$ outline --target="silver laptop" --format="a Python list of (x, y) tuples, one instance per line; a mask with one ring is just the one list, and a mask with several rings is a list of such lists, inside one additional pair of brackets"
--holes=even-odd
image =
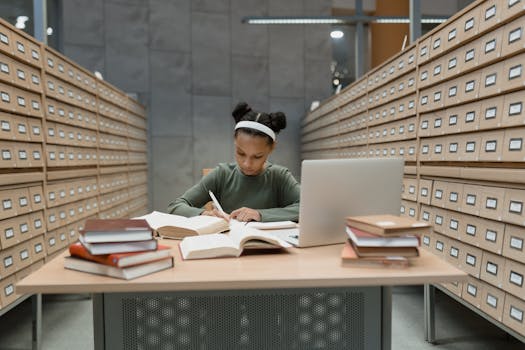
[(323, 160), (303, 160), (302, 165), (302, 171), (300, 197), (299, 230), (284, 232), (278, 236), (297, 246), (303, 247), (343, 243), (347, 238), (345, 230), (345, 217), (352, 215), (387, 214), (399, 215), (401, 202), (401, 194), (404, 163), (403, 159), (327, 159)]

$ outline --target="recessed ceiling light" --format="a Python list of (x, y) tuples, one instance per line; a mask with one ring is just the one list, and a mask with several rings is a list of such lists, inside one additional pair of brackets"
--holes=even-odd
[(332, 30), (330, 34), (331, 38), (335, 39), (339, 39), (343, 37), (344, 35), (343, 31), (339, 30)]

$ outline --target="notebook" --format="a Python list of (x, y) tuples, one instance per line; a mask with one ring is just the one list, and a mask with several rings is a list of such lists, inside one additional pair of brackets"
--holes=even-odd
[(342, 243), (348, 239), (345, 229), (347, 216), (378, 214), (387, 214), (398, 215), (400, 210), (402, 182), (404, 167), (404, 159), (338, 159), (306, 160), (302, 162), (301, 179), (299, 225), (298, 229), (274, 231), (272, 233), (298, 247), (306, 247)]

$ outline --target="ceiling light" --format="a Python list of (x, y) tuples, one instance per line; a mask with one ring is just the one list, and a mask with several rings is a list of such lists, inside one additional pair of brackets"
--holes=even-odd
[(319, 17), (247, 17), (242, 19), (242, 23), (253, 24), (342, 24), (346, 21), (340, 18), (335, 18), (325, 17), (327, 18)]
[(330, 34), (331, 38), (335, 39), (339, 39), (343, 37), (344, 35), (343, 31), (339, 30), (332, 30)]
[(47, 35), (52, 35), (53, 33), (53, 29), (52, 27), (48, 27), (46, 31)]

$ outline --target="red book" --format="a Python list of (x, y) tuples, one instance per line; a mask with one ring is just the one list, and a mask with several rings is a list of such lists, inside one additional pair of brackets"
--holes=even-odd
[(69, 248), (70, 255), (76, 257), (106, 265), (118, 267), (124, 267), (131, 266), (162, 259), (171, 256), (170, 246), (158, 245), (157, 250), (126, 253), (119, 253), (100, 255), (96, 255), (90, 254), (88, 250), (79, 242), (70, 245)]

